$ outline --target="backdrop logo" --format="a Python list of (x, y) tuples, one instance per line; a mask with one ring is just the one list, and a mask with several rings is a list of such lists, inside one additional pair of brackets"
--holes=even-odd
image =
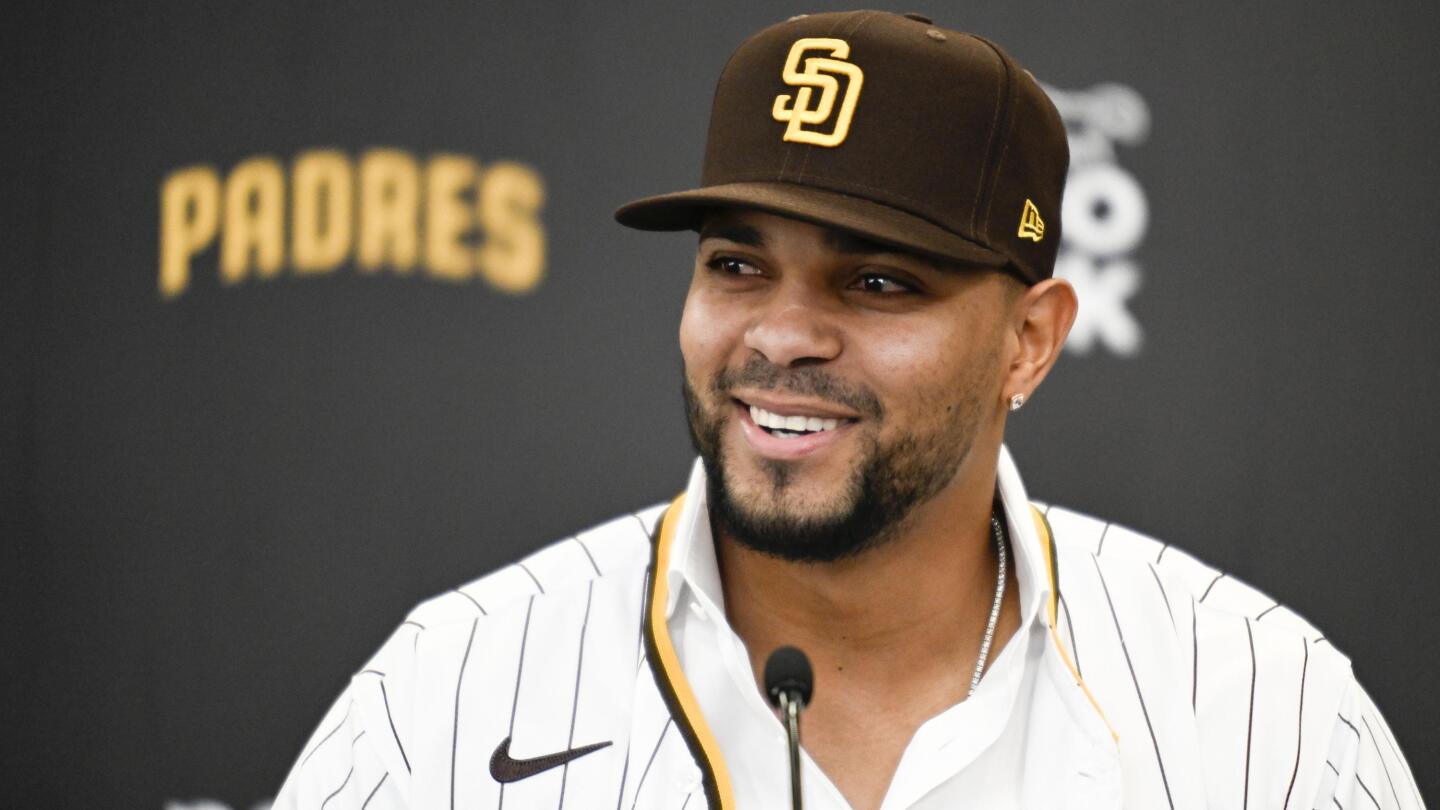
[[(792, 105), (790, 94), (778, 94), (771, 109), (774, 120), (788, 123), (782, 140), (828, 147), (839, 146), (846, 138), (863, 83), (863, 71), (855, 64), (845, 61), (849, 53), (849, 45), (845, 40), (829, 38), (803, 38), (796, 41), (790, 50), (782, 72), (785, 83), (797, 89)], [(835, 102), (841, 91), (838, 75), (848, 79), (833, 125), (828, 133), (803, 128), (824, 125), (835, 111)], [(807, 51), (826, 50), (835, 58), (812, 56), (804, 59), (804, 71), (798, 69), (800, 60)], [(820, 91), (819, 98), (811, 105), (814, 90)]]
[[(451, 282), (485, 281), (498, 290), (516, 294), (532, 290), (544, 276), (546, 251), (544, 230), (538, 218), (545, 194), (542, 180), (533, 169), (515, 162), (499, 162), (483, 166), (471, 156), (439, 153), (422, 160), (400, 149), (376, 148), (355, 159), (337, 149), (303, 151), (287, 165), (266, 154), (245, 159), (224, 174), (206, 164), (172, 171), (161, 183), (158, 291), (164, 300), (184, 294), (196, 269), (216, 272), (224, 285), (271, 279), (287, 272), (301, 277), (328, 274), (349, 262), (362, 274), (423, 272), (426, 277)], [(201, 255), (218, 242), (213, 265), (204, 267)]]
[(1117, 84), (1102, 84), (1081, 92), (1045, 88), (1065, 121), (1072, 160), (1062, 206), (1062, 243), (1054, 273), (1075, 285), (1080, 309), (1065, 347), (1079, 354), (1087, 354), (1099, 345), (1120, 356), (1134, 356), (1142, 348), (1143, 331), (1127, 304), (1141, 286), (1141, 269), (1132, 257), (1148, 229), (1148, 203), (1140, 184), (1118, 162), (1116, 144), (1132, 147), (1143, 143), (1149, 132), (1150, 116), (1144, 100), (1131, 88)]

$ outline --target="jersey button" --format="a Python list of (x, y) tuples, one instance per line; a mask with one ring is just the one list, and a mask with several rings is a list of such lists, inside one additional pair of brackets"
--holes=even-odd
[(675, 780), (675, 785), (679, 792), (686, 794), (692, 793), (698, 790), (701, 786), (702, 779), (699, 770), (692, 766), (688, 768), (682, 768), (676, 773)]

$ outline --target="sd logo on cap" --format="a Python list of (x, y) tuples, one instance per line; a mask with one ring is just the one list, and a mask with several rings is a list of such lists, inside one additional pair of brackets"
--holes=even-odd
[[(849, 45), (844, 40), (825, 38), (801, 38), (791, 47), (782, 72), (785, 83), (798, 89), (792, 104), (789, 93), (776, 96), (772, 112), (774, 120), (789, 123), (782, 138), (787, 141), (833, 147), (843, 143), (847, 135), (863, 83), (863, 71), (857, 66), (843, 60), (849, 55)], [(841, 92), (838, 76), (848, 79), (840, 105), (830, 132), (825, 133), (804, 129), (806, 125), (821, 125), (831, 118), (836, 98)], [(806, 51), (827, 50), (833, 58), (813, 56), (804, 59), (804, 72), (796, 69)], [(819, 90), (820, 98), (811, 106), (812, 90)]]

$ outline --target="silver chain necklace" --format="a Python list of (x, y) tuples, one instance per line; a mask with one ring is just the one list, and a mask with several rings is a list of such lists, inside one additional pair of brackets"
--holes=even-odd
[(998, 559), (998, 570), (994, 596), (986, 628), (967, 697), (974, 694), (980, 682), (994, 637), (1002, 604), (1005, 586), (1007, 569), (1007, 551), (1001, 524), (996, 516), (992, 511), (991, 520), (992, 533), (996, 544)]

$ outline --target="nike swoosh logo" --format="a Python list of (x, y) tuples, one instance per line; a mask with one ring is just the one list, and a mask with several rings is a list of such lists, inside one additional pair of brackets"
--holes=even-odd
[(495, 780), (502, 783), (508, 783), (518, 781), (565, 764), (580, 757), (612, 745), (613, 741), (607, 741), (538, 757), (525, 759), (514, 759), (509, 754), (511, 738), (507, 737), (496, 748), (490, 760), (490, 773)]

